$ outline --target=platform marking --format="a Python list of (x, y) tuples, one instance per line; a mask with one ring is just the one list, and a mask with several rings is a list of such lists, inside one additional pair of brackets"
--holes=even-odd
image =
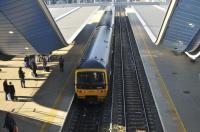
[[(91, 39), (91, 35), (92, 37), (94, 33), (94, 31), (92, 32), (90, 37), (86, 43), (86, 45), (82, 45), (81, 50), (81, 54), (83, 54), (83, 53), (86, 48), (88, 43)], [(63, 128), (64, 124), (64, 122), (62, 126), (59, 130), (59, 132), (61, 132)], [(74, 99), (74, 95), (71, 100), (70, 104), (72, 104), (72, 103)], [(79, 61), (80, 62), (81, 58), (79, 59), (78, 60), (76, 63), (76, 65)], [(69, 111), (71, 107), (68, 107), (67, 111)], [(65, 121), (67, 117), (68, 114), (67, 114), (64, 120)], [(75, 71), (75, 66), (74, 69)], [(84, 48), (84, 46), (85, 46), (85, 47)]]
[[(135, 13), (145, 30), (154, 44), (156, 42), (156, 38), (155, 36), (149, 27), (148, 26), (137, 11), (137, 10), (132, 6), (133, 11), (132, 12)], [(131, 12), (131, 11), (130, 12)]]
[[(62, 88), (59, 93), (59, 94), (56, 99), (54, 103), (52, 108), (51, 109), (49, 113), (49, 115), (56, 115), (57, 111), (56, 109), (55, 111), (56, 106), (61, 102), (62, 96), (67, 85), (67, 83), (65, 83), (64, 84)], [(46, 119), (48, 122), (43, 123), (42, 128), (41, 126), (40, 132), (45, 132), (49, 126), (50, 125), (52, 125), (49, 123), (53, 121), (55, 117), (53, 116), (51, 117), (47, 117), (47, 119)], [(66, 78), (66, 82), (67, 82), (72, 75), (73, 71), (75, 70), (75, 66), (74, 66), (69, 75), (67, 79)]]
[[(56, 102), (55, 100), (53, 107), (51, 108), (55, 108), (58, 104), (59, 102), (60, 104), (62, 97), (61, 99), (64, 89), (65, 91), (66, 84), (66, 82), (63, 87), (60, 91), (58, 97), (57, 95)], [(83, 53), (88, 46), (89, 41), (91, 41), (93, 34), (94, 36), (95, 28), (92, 33), (91, 33), (89, 38), (85, 44), (87, 45), (82, 45), (81, 50), (81, 54), (83, 54)], [(42, 128), (41, 126), (40, 132), (46, 132), (46, 131), (50, 124), (48, 122), (44, 122), (46, 123), (43, 123)], [(68, 75), (67, 81), (69, 78), (70, 77), (71, 77), (73, 72), (75, 71), (76, 65), (79, 61), (80, 63), (81, 56), (79, 60), (78, 58), (78, 61), (75, 63), (73, 69), (72, 67), (72, 72), (71, 70), (69, 77)], [(56, 111), (57, 110), (51, 109), (51, 112), (50, 110), (49, 114), (54, 115), (55, 115)], [(52, 122), (55, 117), (48, 117), (47, 120), (50, 120)]]
[(76, 32), (75, 30), (75, 34), (74, 32), (73, 34), (67, 41), (68, 44), (72, 43), (72, 42), (76, 37), (82, 30), (88, 22), (93, 16), (97, 11), (97, 9), (98, 11), (100, 7), (98, 8), (96, 8), (90, 15), (83, 23), (79, 28)]
[[(65, 121), (69, 112), (68, 112), (65, 117), (64, 120), (63, 124), (62, 125), (59, 130), (59, 132), (61, 132), (63, 128)], [(70, 106), (71, 106), (74, 99), (74, 94), (70, 102)], [(71, 107), (68, 107), (67, 111), (69, 111)]]
[(56, 21), (57, 21), (70, 14), (79, 9), (81, 7), (77, 7), (73, 9), (68, 12), (65, 13), (60, 16), (56, 17), (55, 20)]
[[(156, 76), (157, 75), (159, 80), (160, 80), (162, 87), (161, 87), (167, 99), (167, 102), (170, 107), (170, 109), (174, 110), (175, 113), (172, 113), (176, 119), (175, 121), (177, 122), (178, 132), (187, 132), (187, 131), (181, 119), (179, 114), (173, 101), (171, 97), (166, 84), (160, 73), (158, 68), (153, 57), (152, 56), (151, 51), (149, 49), (147, 44), (146, 43), (144, 44), (145, 48), (149, 54), (150, 56), (150, 62), (152, 63), (154, 71), (156, 72)], [(143, 43), (144, 42), (146, 41), (142, 39)]]
[[(149, 51), (148, 45), (147, 45), (145, 40), (143, 39), (140, 40), (143, 41), (145, 49), (146, 49), (148, 53), (150, 58), (150, 62), (153, 67), (154, 71), (155, 71), (157, 76), (158, 76), (158, 80), (159, 79), (161, 84), (159, 84), (163, 86), (161, 87), (163, 92), (164, 92), (165, 97), (166, 95), (168, 106), (169, 104), (170, 109), (174, 110), (174, 113), (172, 113), (174, 116), (176, 120), (178, 127), (177, 125), (178, 132), (187, 132), (187, 131), (180, 117), (179, 113), (178, 113), (175, 105), (171, 97), (166, 84), (161, 75), (158, 68), (152, 55), (150, 49)], [(130, 12), (134, 13), (135, 13), (135, 14), (138, 18), (141, 23), (143, 22), (141, 20), (143, 19), (140, 20), (138, 16), (139, 14), (137, 16), (137, 12), (133, 6), (133, 10)], [(144, 24), (142, 24), (144, 28), (145, 30)], [(148, 35), (149, 35), (147, 31), (146, 31)], [(149, 37), (151, 38), (150, 35)], [(142, 36), (141, 34), (140, 36)]]
[(199, 81), (200, 79), (200, 73), (198, 74), (199, 76)]
[(162, 11), (166, 12), (166, 9), (162, 7), (157, 5), (153, 5), (153, 7), (155, 7)]

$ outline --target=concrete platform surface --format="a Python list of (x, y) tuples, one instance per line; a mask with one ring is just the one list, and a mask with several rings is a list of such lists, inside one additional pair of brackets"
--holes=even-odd
[(155, 46), (147, 34), (133, 9), (131, 12), (127, 13), (131, 24), (132, 28), (139, 50), (143, 63), (149, 82), (159, 115), (165, 132), (198, 132), (200, 128), (199, 124), (200, 120), (200, 114), (199, 116), (200, 110), (200, 97), (199, 95), (200, 91), (199, 86), (200, 88), (199, 77), (199, 68), (200, 64), (199, 62), (193, 63), (184, 55), (180, 54), (176, 54), (168, 49), (160, 47)]
[[(0, 61), (0, 67), (2, 71), (0, 71), (0, 85), (1, 83), (0, 92), (0, 132), (6, 132), (6, 129), (2, 128), (6, 112), (11, 112), (16, 122), (20, 132), (55, 132), (60, 131), (60, 129), (63, 124), (71, 103), (74, 93), (74, 70), (81, 57), (85, 47), (88, 39), (95, 27), (95, 25), (100, 19), (104, 11), (100, 11), (95, 14), (89, 21), (87, 25), (76, 39), (75, 41), (75, 45), (70, 45), (67, 47), (53, 52), (53, 57), (52, 61), (47, 64), (50, 68), (50, 73), (42, 70), (37, 70), (38, 75), (37, 79), (31, 76), (31, 70), (23, 67), (23, 60), (23, 58), (17, 57), (13, 58), (8, 61)], [(5, 94), (3, 90), (2, 84), (5, 79), (8, 79), (8, 82), (12, 82), (15, 86), (17, 101), (5, 101)], [(26, 88), (21, 88), (20, 83), (18, 76), (18, 68), (22, 66), (25, 73), (26, 84)], [(64, 56), (65, 62), (64, 72), (59, 72), (58, 59), (60, 55)], [(40, 68), (42, 66), (42, 62), (38, 62), (37, 64)]]
[[(2, 125), (4, 121), (4, 115), (5, 111), (11, 112), (16, 115), (17, 124), (21, 131), (30, 131), (35, 132), (40, 130), (44, 122), (52, 124), (55, 126), (54, 130), (59, 128), (63, 123), (66, 112), (66, 105), (58, 109), (58, 105), (61, 101), (61, 98), (65, 98), (65, 104), (70, 103), (73, 95), (73, 89), (66, 86), (65, 82), (68, 81), (67, 76), (69, 75), (72, 63), (69, 67), (67, 61), (65, 64), (65, 72), (61, 73), (59, 72), (58, 61), (48, 62), (48, 66), (50, 66), (51, 72), (46, 72), (42, 70), (37, 70), (38, 78), (31, 77), (31, 70), (28, 68), (22, 68), (25, 73), (26, 84), (26, 88), (21, 88), (20, 83), (18, 76), (18, 68), (23, 66), (23, 58), (15, 58), (9, 61), (0, 61), (0, 65), (2, 70), (0, 73), (1, 80), (0, 81), (1, 86), (4, 80), (4, 79), (8, 79), (8, 82), (12, 82), (15, 86), (17, 101), (5, 101), (5, 94), (3, 91), (3, 87), (0, 88), (1, 93), (0, 94), (0, 110), (4, 112), (0, 112), (2, 114), (0, 121)], [(70, 52), (73, 48), (73, 46), (68, 46), (67, 48), (61, 49)], [(64, 91), (65, 89), (66, 95), (62, 95), (62, 91)], [(41, 62), (37, 65), (41, 67)], [(65, 59), (68, 60), (67, 56), (66, 54)]]
[(75, 8), (76, 7), (62, 7), (58, 8), (56, 7), (52, 8), (54, 7), (50, 7), (48, 8), (51, 14), (54, 19), (59, 17), (60, 16), (61, 16), (66, 13), (69, 12)]
[[(163, 21), (165, 16), (165, 14), (167, 9), (166, 8), (155, 5), (140, 5), (142, 6), (137, 5), (136, 6), (132, 6), (135, 8), (136, 12), (136, 14), (138, 18), (141, 17), (140, 20), (141, 22), (143, 19), (144, 23), (142, 23), (145, 28), (149, 28), (152, 33), (156, 39), (158, 35)], [(148, 32), (147, 32), (148, 34), (150, 33)]]
[(98, 6), (94, 7), (82, 7), (78, 9), (72, 13), (64, 17), (58, 21), (56, 21), (57, 25), (61, 32), (67, 43), (71, 43), (73, 41), (83, 28), (89, 21), (88, 21), (99, 8)]

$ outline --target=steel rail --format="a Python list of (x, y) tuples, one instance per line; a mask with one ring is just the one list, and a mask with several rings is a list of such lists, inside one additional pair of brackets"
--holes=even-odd
[[(113, 116), (113, 112), (114, 106), (113, 105), (114, 101), (113, 103), (114, 97), (113, 95), (114, 91), (113, 93), (114, 89), (112, 88), (111, 92), (112, 94), (111, 107), (111, 111), (110, 115), (111, 113), (110, 122), (109, 132), (112, 132), (113, 122), (112, 124)], [(113, 54), (113, 72), (114, 70), (115, 60), (114, 62), (115, 58)], [(114, 83), (115, 78), (113, 73), (112, 78), (112, 82)], [(115, 49), (115, 45), (113, 45), (113, 53)], [(116, 30), (114, 25), (114, 29), (113, 33), (115, 34), (115, 30)], [(117, 12), (115, 12), (115, 15), (114, 18), (117, 14)], [(115, 38), (113, 39), (114, 41), (115, 44)], [(113, 84), (111, 85), (113, 86)]]
[[(123, 83), (121, 74), (122, 70), (122, 63), (120, 58), (122, 57), (121, 54), (121, 49), (119, 46), (121, 45), (121, 41), (122, 40), (118, 41), (121, 35), (120, 26), (121, 25), (119, 21), (120, 17), (120, 12), (118, 9), (118, 7), (116, 7), (115, 24), (115, 31), (114, 29), (115, 36), (114, 41), (115, 39), (114, 50), (114, 55), (113, 66), (114, 64), (113, 73), (113, 78), (112, 95), (112, 109), (111, 122), (112, 120), (110, 127), (110, 131), (116, 131), (120, 130), (123, 131), (124, 129), (124, 102), (124, 98), (122, 98), (122, 91), (123, 93), (121, 86), (122, 88)], [(120, 52), (119, 53), (119, 54), (116, 53)]]
[[(121, 16), (119, 20), (120, 24), (120, 34), (121, 40), (120, 38), (121, 46), (120, 44), (121, 48), (121, 54), (120, 52), (121, 56), (121, 59), (120, 57), (121, 61), (121, 63), (122, 69), (121, 67), (122, 77), (122, 82), (123, 96), (123, 102), (124, 106), (123, 104), (124, 108), (124, 122), (125, 132), (126, 130), (126, 122), (127, 124), (126, 119), (126, 106), (125, 91), (125, 84), (124, 75), (125, 77), (124, 70), (124, 62), (123, 57), (124, 59), (123, 54), (124, 56), (123, 49), (123, 45), (124, 43), (122, 37), (123, 39), (122, 24), (122, 19)], [(122, 15), (122, 9), (120, 6), (120, 12)]]
[(149, 90), (148, 81), (143, 81), (147, 79), (146, 78), (143, 67), (138, 50), (133, 37), (134, 37), (131, 30), (130, 23), (129, 23), (123, 7), (116, 7), (115, 31), (115, 36), (114, 41), (115, 39), (114, 52), (114, 59), (113, 64), (114, 62), (113, 78), (112, 97), (111, 116), (110, 131), (117, 131), (130, 132), (134, 131), (141, 130), (148, 132), (156, 130), (158, 127), (155, 126), (156, 120), (154, 102), (152, 105), (152, 95), (148, 92)]
[[(132, 44), (130, 37), (130, 36), (127, 24), (127, 20), (125, 17), (125, 25), (128, 37), (129, 44), (132, 56), (131, 55), (132, 60), (135, 65), (135, 69), (137, 69), (135, 71), (137, 79), (138, 86), (141, 98), (143, 108), (144, 112), (144, 114), (146, 122), (147, 128), (147, 132), (150, 132), (149, 124), (147, 116), (146, 107), (145, 108), (144, 98), (141, 87), (141, 84), (138, 71), (137, 65), (135, 59), (136, 61), (136, 59), (133, 53), (133, 48), (131, 44)], [(125, 13), (124, 14), (125, 16)]]

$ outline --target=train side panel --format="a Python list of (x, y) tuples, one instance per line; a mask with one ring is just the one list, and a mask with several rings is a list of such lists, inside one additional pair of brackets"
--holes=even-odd
[(91, 42), (90, 41), (90, 46), (83, 57), (75, 73), (75, 92), (77, 96), (77, 98), (84, 100), (91, 99), (91, 100), (100, 101), (104, 101), (107, 95), (109, 86), (110, 68), (110, 60), (112, 37), (112, 33), (114, 21), (114, 16), (113, 7), (111, 11), (106, 11), (100, 22), (96, 28), (94, 35)]

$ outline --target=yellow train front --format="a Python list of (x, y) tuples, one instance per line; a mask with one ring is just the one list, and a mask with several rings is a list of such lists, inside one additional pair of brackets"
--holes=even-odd
[(75, 91), (77, 99), (101, 102), (104, 101), (106, 96), (107, 96), (109, 85), (110, 62), (110, 54), (112, 34), (113, 27), (114, 21), (114, 10), (113, 8), (110, 10), (105, 12), (101, 20), (97, 26), (90, 42), (89, 43), (89, 47), (82, 58), (80, 63), (77, 68), (75, 72)]
[(80, 99), (84, 100), (88, 102), (103, 102), (106, 96), (107, 96), (109, 84), (108, 83), (108, 78), (107, 71), (104, 69), (77, 69), (75, 75), (76, 75), (75, 78), (76, 89), (75, 90), (77, 98)]

